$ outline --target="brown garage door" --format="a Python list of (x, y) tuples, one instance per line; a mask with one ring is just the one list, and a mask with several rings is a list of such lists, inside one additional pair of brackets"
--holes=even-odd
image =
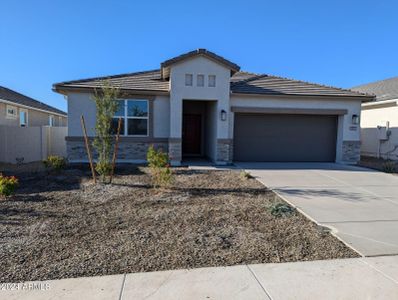
[(335, 161), (336, 152), (337, 124), (337, 117), (328, 115), (268, 114), (242, 114), (236, 113), (234, 125), (234, 161), (241, 161), (299, 162), (330, 162)]

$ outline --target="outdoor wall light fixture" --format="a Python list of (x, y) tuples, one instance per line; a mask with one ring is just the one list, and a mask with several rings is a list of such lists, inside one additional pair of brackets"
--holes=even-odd
[(357, 125), (359, 124), (359, 116), (355, 114), (353, 114), (352, 117), (352, 124)]
[(222, 121), (226, 121), (227, 116), (227, 112), (225, 110), (221, 110), (220, 116)]

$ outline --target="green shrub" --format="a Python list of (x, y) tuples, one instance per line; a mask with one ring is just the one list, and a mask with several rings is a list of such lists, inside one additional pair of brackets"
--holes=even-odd
[(271, 214), (276, 217), (291, 216), (293, 213), (294, 215), (295, 210), (294, 208), (287, 204), (286, 203), (276, 202), (277, 203), (273, 203), (269, 208)]
[(102, 177), (102, 182), (106, 182), (106, 176), (109, 176), (111, 173), (112, 169), (112, 165), (110, 161), (102, 160), (96, 163), (95, 169)]
[(12, 195), (15, 191), (18, 186), (18, 179), (14, 176), (3, 176), (1, 173), (0, 176), (0, 195), (4, 197), (6, 197)]
[(154, 187), (166, 187), (170, 185), (173, 179), (172, 175), (172, 171), (169, 162), (169, 158), (168, 154), (163, 152), (161, 149), (157, 150), (151, 145), (148, 150), (147, 155), (148, 166), (149, 166)]
[(249, 172), (242, 170), (240, 173), (240, 178), (247, 180), (248, 179), (252, 179), (253, 177)]
[(393, 161), (390, 160), (383, 163), (382, 168), (383, 171), (387, 173), (392, 173), (396, 172), (396, 163)]
[(112, 171), (112, 142), (113, 138), (112, 127), (112, 120), (118, 108), (118, 103), (119, 89), (111, 85), (109, 81), (106, 81), (102, 83), (100, 90), (95, 89), (92, 98), (95, 102), (96, 106), (96, 123), (95, 128), (96, 134), (93, 145), (98, 154), (97, 164), (95, 169), (100, 175), (102, 182), (106, 183), (106, 177), (111, 175)]
[(52, 170), (59, 171), (65, 168), (66, 166), (66, 160), (64, 157), (58, 156), (48, 156), (46, 160), (43, 161), (44, 164), (47, 169)]

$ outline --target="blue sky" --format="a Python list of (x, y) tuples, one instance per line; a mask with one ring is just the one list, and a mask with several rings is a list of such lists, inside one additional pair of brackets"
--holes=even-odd
[(242, 70), (276, 75), (341, 87), (349, 87), (363, 83), (398, 76), (398, 22), (396, 14), (398, 7), (398, 1), (248, 1), (207, 1), (129, 1), (49, 0), (45, 1), (1, 0), (0, 5), (0, 85), (13, 89), (66, 111), (66, 102), (62, 96), (51, 91), (52, 83), (62, 81), (145, 70), (158, 68), (161, 61), (197, 48), (206, 48), (240, 65)]

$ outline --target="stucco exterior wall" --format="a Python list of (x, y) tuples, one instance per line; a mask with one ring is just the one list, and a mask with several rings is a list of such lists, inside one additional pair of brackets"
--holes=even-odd
[[(398, 159), (398, 106), (389, 107), (373, 108), (371, 109), (367, 108), (362, 110), (361, 123), (361, 130), (362, 144), (361, 153), (364, 155), (377, 157), (380, 150), (380, 156), (386, 159)], [(380, 142), (378, 136), (379, 133), (378, 126), (386, 127), (388, 121), (389, 123), (391, 133), (388, 140)]]
[(49, 125), (49, 116), (52, 115), (54, 116), (54, 126), (58, 127), (60, 126), (62, 127), (67, 126), (67, 117), (60, 117), (57, 115), (45, 112), (27, 108), (23, 108), (15, 104), (10, 105), (17, 108), (17, 114), (16, 118), (6, 118), (6, 108), (7, 104), (0, 102), (0, 125), (13, 126), (19, 126), (19, 114), (22, 109), (28, 112), (28, 126), (30, 127), (41, 126), (45, 126)]
[[(88, 93), (70, 93), (67, 98), (68, 100), (68, 136), (83, 136), (80, 120), (80, 116), (83, 115), (84, 117), (88, 136), (95, 136), (96, 109), (95, 102), (91, 99), (92, 95)], [(150, 116), (153, 126), (153, 135), (160, 138), (169, 137), (170, 131), (170, 119), (169, 115), (170, 109), (170, 104), (169, 97), (165, 96), (156, 96), (154, 100), (149, 100), (153, 102), (153, 116)]]
[(13, 119), (7, 118), (6, 115), (6, 104), (0, 102), (0, 125), (13, 126), (19, 126), (19, 117), (17, 114), (17, 118)]
[(88, 136), (94, 136), (95, 134), (96, 109), (95, 102), (91, 98), (91, 94), (87, 93), (71, 93), (67, 95), (68, 113), (68, 136), (83, 136), (80, 119), (80, 116), (83, 115), (84, 117)]
[[(208, 145), (205, 150), (208, 156), (213, 159), (216, 158), (216, 139), (224, 139), (228, 137), (229, 127), (228, 121), (221, 121), (217, 116), (221, 110), (229, 111), (230, 105), (230, 70), (213, 61), (203, 57), (195, 57), (171, 66), (170, 71), (170, 136), (173, 140), (172, 147), (169, 147), (170, 156), (178, 158), (171, 162), (175, 165), (179, 164), (179, 153), (181, 153), (181, 143), (175, 142), (182, 137), (182, 125), (183, 101), (195, 100), (206, 101), (216, 101), (214, 107), (210, 111), (211, 121), (214, 126), (215, 134), (212, 132), (208, 134)], [(208, 75), (216, 75), (216, 87), (208, 87)], [(192, 86), (185, 86), (185, 74), (193, 74), (193, 80)], [(201, 87), (197, 86), (197, 75), (204, 75), (204, 86)]]
[(170, 135), (170, 98), (167, 96), (156, 96), (153, 105), (153, 125), (154, 127), (153, 134), (155, 138), (168, 138)]
[[(182, 131), (182, 121), (180, 117), (176, 118), (175, 116), (182, 116), (182, 100), (210, 100), (217, 101), (217, 113), (224, 109), (229, 112), (230, 78), (230, 70), (210, 60), (203, 57), (197, 57), (192, 59), (179, 63), (171, 67), (170, 74), (170, 97), (171, 101), (170, 110), (170, 136), (173, 138), (180, 138)], [(223, 122), (217, 119), (217, 138), (228, 138), (228, 122)], [(185, 74), (193, 74), (193, 86), (185, 86)], [(216, 87), (208, 87), (208, 75), (216, 75)], [(204, 87), (197, 87), (197, 74), (203, 74), (205, 79)]]

